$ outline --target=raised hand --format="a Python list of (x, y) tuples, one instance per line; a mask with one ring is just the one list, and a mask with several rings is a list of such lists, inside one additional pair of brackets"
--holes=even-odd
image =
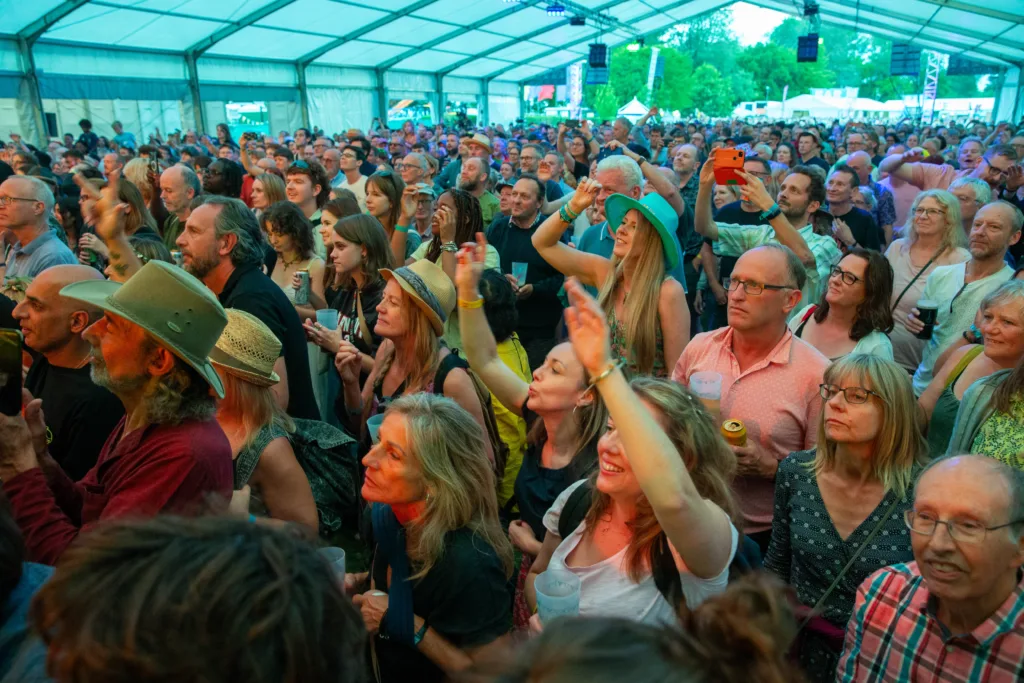
[(415, 218), (418, 196), (418, 188), (414, 185), (410, 185), (405, 188), (400, 199), (401, 207), (401, 219), (407, 226)]
[(769, 210), (775, 203), (768, 193), (761, 179), (738, 168), (735, 173), (746, 181), (745, 185), (740, 186), (741, 197), (746, 200), (763, 211)]
[(542, 183), (546, 183), (552, 179), (552, 172), (551, 165), (545, 160), (540, 160), (538, 168), (537, 177)]
[(852, 247), (856, 242), (855, 238), (846, 222), (838, 218), (833, 219), (832, 230), (833, 234), (845, 247)]
[(435, 212), (433, 220), (435, 220), (442, 243), (454, 242), (456, 234), (456, 218), (454, 210), (446, 206), (440, 205)]
[(595, 180), (585, 176), (579, 183), (573, 196), (569, 202), (569, 208), (576, 214), (582, 213), (594, 204), (602, 188), (601, 184)]
[(576, 278), (567, 278), (565, 282), (565, 290), (571, 306), (565, 310), (565, 320), (569, 335), (575, 354), (591, 377), (598, 375), (606, 370), (612, 361), (609, 336), (610, 332), (604, 312), (596, 300), (588, 294)]
[(1024, 170), (1022, 170), (1021, 166), (1014, 164), (1008, 169), (1005, 183), (1006, 189), (1012, 193), (1016, 192), (1024, 183)]
[(470, 301), (480, 298), (478, 287), (479, 282), (485, 267), (487, 242), (484, 233), (478, 232), (476, 236), (477, 242), (464, 244), (457, 255), (455, 282), (459, 299)]
[(361, 355), (357, 348), (348, 341), (342, 340), (339, 344), (335, 357), (335, 365), (344, 384), (352, 384), (358, 382), (361, 363)]
[(701, 167), (699, 178), (699, 182), (701, 185), (714, 184), (715, 180), (714, 169), (714, 161), (717, 150), (711, 150), (709, 157)]

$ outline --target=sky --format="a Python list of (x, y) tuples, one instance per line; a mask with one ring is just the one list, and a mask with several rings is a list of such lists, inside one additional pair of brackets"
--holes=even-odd
[(746, 46), (765, 41), (770, 32), (791, 15), (742, 2), (739, 2), (731, 6), (733, 19), (733, 29), (741, 45)]

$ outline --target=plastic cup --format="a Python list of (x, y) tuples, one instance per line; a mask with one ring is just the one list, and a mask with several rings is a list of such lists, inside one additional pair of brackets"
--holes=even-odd
[(345, 552), (343, 549), (335, 547), (319, 548), (318, 553), (329, 563), (338, 582), (343, 585), (346, 571), (346, 565)]
[(535, 582), (535, 589), (537, 601), (538, 613), (543, 625), (560, 616), (579, 616), (579, 610), (581, 581), (575, 574), (559, 569), (549, 569), (539, 575)]
[(379, 441), (379, 431), (384, 418), (384, 413), (379, 414), (371, 417), (367, 420), (367, 429), (372, 443), (376, 445)]
[(722, 375), (716, 372), (708, 371), (694, 373), (690, 377), (689, 388), (702, 402), (705, 406), (713, 415), (717, 415), (720, 411), (720, 401), (721, 395)]
[(517, 262), (512, 262), (512, 273), (520, 287), (524, 286), (526, 283), (529, 263)]
[(316, 321), (325, 328), (332, 330), (336, 330), (339, 326), (340, 316), (339, 311), (335, 309), (321, 309), (316, 311)]

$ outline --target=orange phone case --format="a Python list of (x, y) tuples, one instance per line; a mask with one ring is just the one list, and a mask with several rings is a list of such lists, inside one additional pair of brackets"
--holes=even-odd
[(742, 170), (745, 158), (744, 150), (723, 148), (716, 151), (713, 167), (716, 183), (720, 185), (743, 185), (747, 182), (735, 172), (738, 170)]

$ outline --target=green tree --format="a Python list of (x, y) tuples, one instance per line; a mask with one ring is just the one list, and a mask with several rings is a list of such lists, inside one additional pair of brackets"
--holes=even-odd
[(590, 86), (593, 95), (586, 100), (602, 120), (609, 120), (615, 117), (620, 106), (614, 89), (611, 85)]
[(714, 116), (728, 116), (732, 111), (735, 103), (730, 83), (724, 79), (716, 68), (708, 63), (696, 68), (693, 74), (693, 98), (697, 108), (702, 112)]
[[(796, 63), (796, 50), (772, 43), (760, 43), (745, 49), (740, 58), (744, 68), (749, 70), (752, 77), (755, 89), (747, 99), (759, 99), (763, 97), (774, 100), (781, 100), (784, 89), (788, 86), (788, 97), (806, 93), (812, 87), (831, 87), (835, 85), (835, 74), (828, 70), (821, 61), (813, 63)], [(819, 50), (819, 56), (822, 56), (823, 50)]]

